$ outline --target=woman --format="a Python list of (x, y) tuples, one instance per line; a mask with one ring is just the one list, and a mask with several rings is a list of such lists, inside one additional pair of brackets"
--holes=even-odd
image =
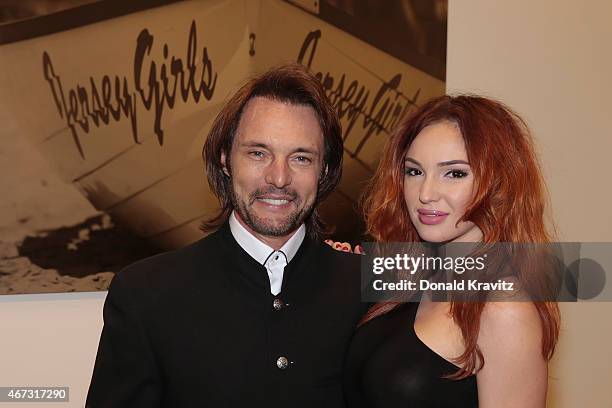
[[(396, 130), (385, 147), (379, 166), (365, 194), (364, 211), (369, 234), (379, 243), (405, 241), (434, 243), (473, 242), (547, 243), (551, 240), (544, 223), (545, 203), (544, 185), (530, 136), (524, 121), (501, 103), (481, 96), (440, 96), (417, 108)], [(373, 306), (362, 320), (348, 352), (345, 373), (345, 389), (348, 407), (544, 407), (546, 403), (547, 363), (551, 357), (558, 337), (559, 313), (555, 302), (433, 302), (429, 293), (424, 292), (417, 303), (383, 303)], [(525, 275), (517, 274), (518, 283), (525, 283)]]

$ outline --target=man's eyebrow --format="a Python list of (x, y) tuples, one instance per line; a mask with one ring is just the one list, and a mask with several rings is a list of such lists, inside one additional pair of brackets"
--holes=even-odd
[(302, 147), (298, 147), (292, 152), (295, 153), (306, 153), (310, 154), (314, 156), (318, 156), (319, 154), (318, 152), (312, 149)]
[(250, 142), (245, 142), (241, 143), (242, 146), (249, 147), (257, 147), (262, 148), (269, 149), (268, 145), (264, 144), (266, 143), (252, 141)]
[[(438, 167), (442, 167), (447, 166), (458, 164), (464, 164), (468, 165), (470, 164), (466, 161), (462, 160), (452, 160), (448, 161), (444, 161), (437, 164)], [(406, 157), (404, 162), (411, 162), (421, 167), (423, 166), (416, 160), (412, 158), (408, 157)]]

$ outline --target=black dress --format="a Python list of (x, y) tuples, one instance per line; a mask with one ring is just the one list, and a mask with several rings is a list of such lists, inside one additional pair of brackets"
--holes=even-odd
[(456, 372), (457, 367), (426, 346), (415, 334), (414, 323), (419, 303), (405, 303), (397, 308), (370, 321), (358, 329), (351, 343), (347, 356), (344, 379), (345, 396), (348, 408), (365, 407), (405, 408), (438, 407), (478, 407), (476, 377), (473, 375), (462, 380), (450, 380), (441, 377)]

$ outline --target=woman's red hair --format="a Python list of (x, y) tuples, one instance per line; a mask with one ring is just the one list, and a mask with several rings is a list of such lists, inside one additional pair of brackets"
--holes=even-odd
[[(403, 188), (405, 155), (412, 142), (425, 127), (443, 121), (450, 121), (457, 125), (463, 137), (468, 159), (475, 179), (474, 196), (462, 219), (472, 221), (483, 231), (483, 243), (509, 242), (514, 243), (547, 243), (552, 240), (545, 225), (546, 194), (542, 175), (537, 161), (532, 139), (526, 123), (513, 111), (498, 101), (478, 96), (460, 95), (434, 98), (412, 112), (394, 131), (385, 147), (377, 169), (366, 190), (362, 202), (368, 234), (378, 242), (418, 242), (420, 238), (410, 219), (405, 201)], [(484, 359), (477, 345), (483, 303), (452, 301), (450, 311), (454, 321), (461, 330), (465, 345), (465, 352), (455, 360), (462, 368), (449, 378), (464, 378), (483, 367)], [(534, 302), (542, 325), (542, 351), (545, 359), (551, 359), (558, 337), (560, 320), (558, 305), (554, 302)], [(362, 320), (362, 324), (397, 307), (395, 303), (379, 303), (372, 308)]]

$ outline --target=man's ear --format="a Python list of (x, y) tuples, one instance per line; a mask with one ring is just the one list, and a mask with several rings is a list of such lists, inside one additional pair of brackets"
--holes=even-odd
[(230, 175), (229, 171), (227, 167), (227, 162), (226, 155), (224, 151), (222, 151), (220, 160), (224, 174), (230, 177)]

